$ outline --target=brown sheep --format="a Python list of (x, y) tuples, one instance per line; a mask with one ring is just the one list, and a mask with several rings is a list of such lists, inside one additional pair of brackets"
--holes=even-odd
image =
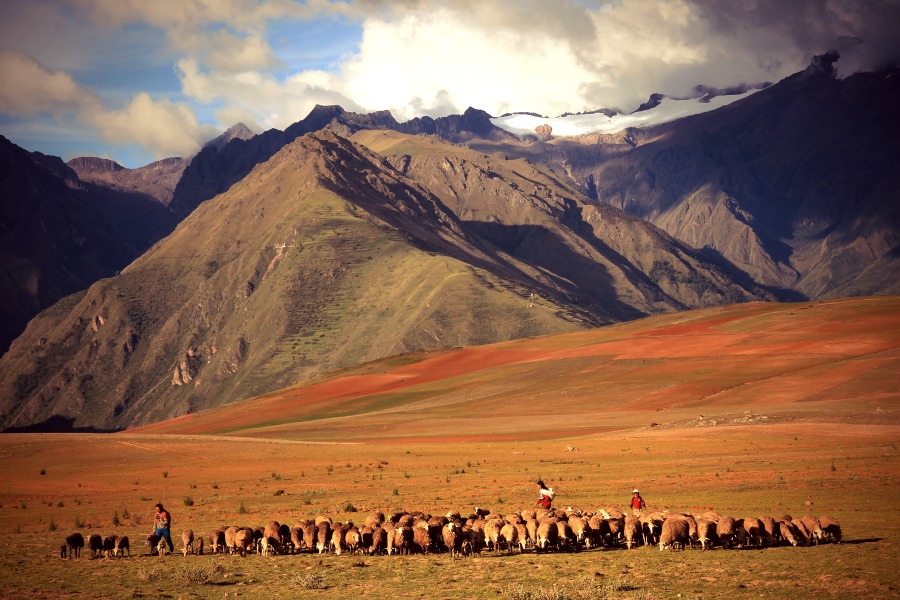
[(315, 539), (316, 540), (315, 545), (318, 554), (322, 554), (327, 551), (328, 551), (332, 533), (330, 520), (326, 521), (323, 520), (318, 523)]
[[(158, 545), (161, 537), (154, 534), (149, 534), (146, 538), (144, 545), (149, 546), (149, 555), (152, 556), (157, 555)], [(93, 542), (94, 535), (90, 536), (90, 541)], [(91, 544), (92, 554), (93, 558), (93, 544)], [(102, 547), (102, 540), (101, 542), (101, 549)], [(96, 537), (99, 539), (99, 536)]]
[(361, 544), (361, 535), (359, 529), (354, 525), (352, 525), (344, 531), (344, 544), (348, 552), (352, 555), (359, 551)]
[(499, 544), (500, 532), (502, 528), (502, 522), (498, 519), (491, 519), (486, 521), (485, 521), (483, 530), (485, 538), (485, 545), (489, 550), (498, 551), (499, 549)]
[(463, 539), (463, 533), (461, 528), (457, 521), (452, 521), (443, 527), (442, 532), (442, 540), (447, 549), (450, 554), (451, 559), (459, 556), (461, 550)]
[(791, 521), (798, 539), (798, 542), (802, 545), (806, 546), (810, 544), (811, 533), (810, 533), (802, 519), (797, 519)]
[(413, 528), (413, 548), (424, 554), (428, 553), (432, 546), (431, 528), (427, 521), (420, 520), (416, 522)]
[(589, 549), (591, 548), (591, 529), (589, 521), (587, 518), (580, 516), (573, 515), (568, 519), (568, 524), (574, 536), (576, 547), (584, 546)]
[(728, 549), (737, 542), (737, 528), (735, 518), (728, 516), (722, 516), (718, 521), (716, 527), (717, 534), (724, 549)]
[(120, 536), (116, 538), (114, 543), (113, 556), (118, 557), (124, 557), (126, 552), (130, 558), (130, 542), (128, 536)]
[(799, 545), (801, 541), (799, 534), (795, 525), (789, 520), (785, 521), (778, 521), (779, 531), (781, 539), (795, 547)]
[(184, 530), (182, 534), (183, 550), (183, 554), (185, 557), (189, 554), (193, 554), (194, 534), (192, 530)]
[(290, 529), (290, 547), (292, 555), (299, 552), (301, 547), (303, 543), (303, 530), (301, 526), (296, 526)]
[(301, 528), (303, 532), (302, 540), (303, 542), (303, 546), (308, 549), (311, 554), (315, 550), (318, 536), (318, 528), (313, 521), (306, 521), (301, 524)]
[(662, 525), (659, 540), (659, 547), (661, 552), (667, 548), (673, 552), (679, 545), (683, 551), (689, 540), (689, 525), (687, 521), (679, 516), (675, 515), (666, 518)]
[(380, 525), (372, 528), (371, 541), (369, 549), (369, 555), (378, 555), (382, 554), (386, 551), (387, 541), (387, 532), (385, 528)]
[(658, 543), (660, 533), (663, 520), (657, 513), (646, 514), (646, 513), (639, 516), (642, 529), (644, 545), (654, 545)]
[(249, 528), (245, 527), (239, 529), (234, 535), (234, 546), (237, 552), (243, 557), (248, 553), (252, 551), (253, 545), (253, 530)]
[(568, 520), (558, 520), (556, 524), (558, 531), (558, 546), (562, 549), (574, 548), (577, 549), (574, 544), (575, 538), (570, 526)]
[(762, 546), (767, 547), (774, 546), (778, 535), (777, 526), (774, 518), (770, 516), (762, 516), (758, 519), (763, 527), (760, 531)]
[(221, 529), (215, 529), (210, 532), (210, 546), (213, 554), (224, 553), (226, 549), (225, 536), (225, 530)]
[(743, 529), (745, 533), (746, 545), (758, 547), (762, 545), (762, 533), (764, 530), (763, 526), (759, 519), (753, 518), (745, 518), (743, 521)]
[(837, 543), (841, 543), (842, 534), (841, 527), (838, 521), (832, 517), (828, 516), (823, 516), (819, 518), (821, 528), (823, 532), (823, 540), (830, 539)]
[(713, 544), (716, 537), (716, 523), (700, 517), (697, 521), (697, 539), (701, 546), (701, 550), (705, 550)]
[(85, 541), (82, 534), (76, 532), (66, 537), (65, 542), (61, 547), (61, 557), (66, 559), (67, 555), (70, 560), (73, 556), (77, 558), (80, 554), (81, 548), (85, 547)]
[(538, 522), (535, 518), (530, 518), (525, 521), (525, 526), (527, 534), (526, 541), (529, 542), (531, 547), (534, 547), (537, 539)]
[(819, 520), (815, 516), (802, 516), (801, 521), (806, 528), (810, 535), (810, 537), (814, 544), (818, 545), (824, 536)]
[(235, 539), (237, 533), (240, 529), (234, 526), (230, 526), (224, 531), (225, 543), (227, 549), (230, 554), (234, 554), (238, 552), (238, 550)]
[(625, 518), (624, 527), (623, 531), (627, 549), (639, 546), (643, 538), (641, 526), (639, 517), (632, 515), (627, 515)]
[(165, 538), (161, 537), (157, 545), (157, 555), (162, 557), (167, 555), (169, 551), (167, 542)]
[(200, 535), (195, 541), (195, 546), (196, 554), (202, 556), (204, 553), (204, 538)]

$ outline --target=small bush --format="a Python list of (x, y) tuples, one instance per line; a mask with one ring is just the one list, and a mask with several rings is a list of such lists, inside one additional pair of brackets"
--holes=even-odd
[(219, 489), (219, 485), (218, 483), (215, 483), (211, 484), (212, 489)]
[(307, 573), (309, 574), (295, 576), (291, 581), (300, 588), (307, 589), (323, 589), (325, 577), (321, 574), (317, 573)]
[(357, 509), (351, 502), (347, 501), (343, 508), (345, 513), (353, 513), (357, 512)]
[(184, 505), (189, 507), (194, 505), (194, 499), (190, 496), (185, 496), (184, 495), (183, 500)]
[(271, 476), (273, 480), (279, 481), (283, 479), (282, 475), (280, 473), (276, 472), (272, 472)]
[(222, 565), (190, 565), (179, 568), (176, 573), (177, 577), (186, 583), (206, 584), (218, 573), (222, 570)]
[(189, 485), (189, 489), (195, 489), (197, 488), (197, 484), (193, 483), (190, 483)]
[(246, 508), (242, 500), (238, 509), (238, 514), (248, 514), (249, 511)]
[(115, 511), (112, 520), (112, 524), (115, 528), (116, 527), (120, 526), (120, 520), (119, 515), (117, 511)]
[(76, 529), (78, 529), (86, 527), (86, 523), (80, 519), (80, 518), (77, 514), (74, 518), (74, 524)]
[(42, 475), (46, 475), (46, 469), (42, 468), (41, 468), (39, 472), (41, 476)]
[[(64, 507), (64, 503), (63, 501), (59, 501), (57, 504), (57, 507)], [(3, 507), (1, 506), (0, 506), (1, 509)]]
[(129, 519), (131, 515), (130, 514), (126, 507), (123, 511), (122, 518), (125, 519)]
[(397, 488), (393, 488), (392, 493), (393, 496), (399, 496), (399, 491)]
[(55, 522), (51, 516), (48, 529), (51, 533), (52, 532), (56, 531), (58, 529), (58, 525)]
[(163, 575), (161, 569), (154, 567), (142, 567), (138, 569), (137, 574), (138, 579), (142, 581), (154, 581), (158, 579)]
[(168, 478), (169, 472), (167, 471), (163, 471), (162, 474), (163, 478)]

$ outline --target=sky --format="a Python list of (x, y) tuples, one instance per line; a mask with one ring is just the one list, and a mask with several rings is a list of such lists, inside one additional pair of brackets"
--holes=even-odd
[(900, 0), (113, 0), (0, 0), (0, 133), (26, 149), (63, 157), (103, 156), (132, 168), (169, 156), (189, 156), (229, 126), (241, 121), (258, 133), (271, 128), (282, 129), (306, 116), (316, 104), (338, 104), (351, 111), (390, 110), (398, 120), (463, 112), (470, 105), (496, 116), (524, 110), (549, 116), (614, 107), (629, 113), (656, 91), (678, 97), (689, 96), (696, 84), (719, 87), (777, 81), (806, 67), (812, 56), (833, 49), (842, 53), (837, 67), (841, 77), (900, 61)]

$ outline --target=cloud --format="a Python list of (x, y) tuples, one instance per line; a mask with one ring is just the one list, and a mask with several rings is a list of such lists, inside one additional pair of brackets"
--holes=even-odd
[(92, 110), (100, 103), (99, 98), (86, 88), (78, 83), (67, 73), (49, 70), (29, 56), (14, 51), (2, 50), (0, 54), (0, 81), (5, 82), (0, 88), (0, 112), (16, 117), (31, 117), (43, 112), (51, 113), (57, 116), (67, 111), (83, 111)]

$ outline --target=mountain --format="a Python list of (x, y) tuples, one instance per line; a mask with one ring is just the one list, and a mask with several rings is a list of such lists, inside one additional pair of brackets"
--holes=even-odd
[(126, 168), (109, 159), (94, 157), (77, 157), (65, 163), (78, 175), (80, 180), (123, 193), (148, 197), (166, 206), (171, 202), (175, 188), (189, 162), (181, 157), (171, 157), (134, 169)]
[(511, 157), (524, 157), (549, 167), (560, 177), (569, 178), (601, 203), (615, 206), (656, 225), (678, 239), (711, 256), (720, 257), (784, 298), (823, 298), (900, 292), (900, 173), (900, 69), (858, 74), (837, 80), (830, 66), (835, 56), (815, 61), (811, 68), (717, 110), (652, 127), (526, 144), (473, 141), (470, 146), (484, 152), (502, 152)]
[(256, 135), (243, 123), (240, 122), (227, 129), (227, 130), (220, 135), (206, 143), (203, 147), (211, 147), (220, 150), (230, 141), (234, 139), (248, 140)]
[(21, 333), (31, 318), (63, 297), (85, 288), (98, 279), (112, 276), (174, 227), (174, 222), (161, 204), (143, 195), (112, 191), (83, 181), (61, 159), (26, 151), (0, 135), (0, 282), (0, 352), (6, 351), (11, 341)]
[[(521, 162), (510, 164), (425, 137), (392, 133), (395, 150), (405, 145), (421, 155), (441, 156), (462, 174), (446, 180), (456, 187), (497, 185), (484, 194), (502, 194), (482, 213), (486, 221), (461, 220), (454, 211), (469, 215), (463, 204), (487, 197), (473, 195), (451, 209), (424, 184), (398, 170), (386, 158), (329, 130), (298, 137), (221, 195), (199, 205), (173, 232), (113, 278), (106, 279), (42, 312), (0, 361), (0, 425), (116, 429), (188, 413), (271, 391), (309, 378), (380, 358), (422, 349), (471, 345), (579, 329), (652, 312), (759, 297), (654, 228), (607, 206), (591, 213), (588, 199)], [(605, 241), (615, 238), (620, 246), (639, 243), (648, 261), (632, 266)], [(524, 221), (502, 223), (517, 211), (502, 212), (506, 206), (523, 205)], [(681, 284), (692, 288), (695, 295), (676, 300), (671, 294)], [(405, 170), (418, 178), (428, 166), (411, 161)]]

